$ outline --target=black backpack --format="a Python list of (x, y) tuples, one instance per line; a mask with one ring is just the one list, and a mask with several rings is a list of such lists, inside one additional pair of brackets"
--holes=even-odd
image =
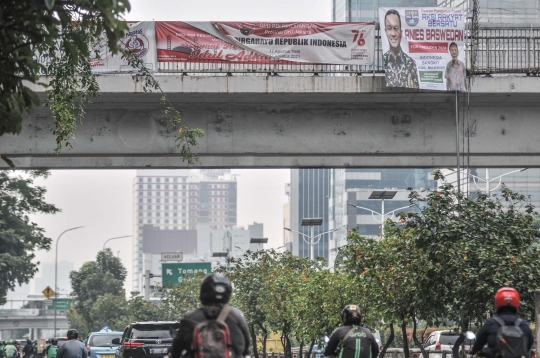
[(498, 317), (493, 317), (499, 326), (497, 334), (495, 349), (497, 358), (529, 358), (529, 353), (527, 349), (527, 341), (524, 333), (519, 326), (520, 326), (522, 320), (518, 318), (513, 325), (506, 324), (503, 320)]

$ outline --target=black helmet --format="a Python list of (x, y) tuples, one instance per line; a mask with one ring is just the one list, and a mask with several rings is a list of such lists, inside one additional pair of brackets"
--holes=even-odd
[(230, 281), (224, 275), (213, 273), (206, 276), (203, 280), (201, 284), (200, 297), (199, 295), (200, 300), (203, 305), (207, 305), (217, 303), (228, 303), (232, 292), (232, 287)]
[(31, 345), (32, 343), (33, 342), (29, 339), (27, 339), (26, 343), (28, 344), (26, 345)]
[(56, 338), (51, 338), (50, 340), (50, 344), (53, 345), (57, 345), (58, 343), (58, 339)]
[(77, 330), (75, 329), (71, 329), (67, 331), (67, 336), (68, 340), (75, 339), (77, 339), (79, 335)]
[(343, 308), (341, 316), (344, 325), (353, 325), (353, 324), (357, 325), (361, 324), (362, 314), (359, 306), (357, 305), (348, 305)]

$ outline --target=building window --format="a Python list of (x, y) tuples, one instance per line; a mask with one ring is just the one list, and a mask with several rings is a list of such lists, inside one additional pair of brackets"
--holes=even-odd
[(182, 189), (185, 190), (186, 190), (186, 185), (182, 185)]
[(174, 178), (173, 181), (175, 183), (179, 180), (176, 178)]
[(165, 220), (165, 224), (168, 224), (169, 222), (169, 220)]
[(141, 177), (139, 177), (138, 180), (139, 183), (143, 182), (143, 178)]
[(143, 199), (141, 198), (139, 198), (139, 203), (143, 203)]
[(152, 222), (151, 218), (150, 220), (149, 218), (147, 221), (147, 224), (151, 224)]
[(165, 196), (169, 196), (169, 192), (165, 192)]
[(173, 196), (177, 196), (177, 192), (175, 192), (174, 191)]
[(150, 205), (148, 205), (147, 208), (147, 210), (152, 210), (152, 206)]
[(139, 189), (143, 189), (143, 185), (141, 183), (139, 186)]
[(156, 216), (159, 217), (160, 216), (160, 212), (156, 212)]
[(176, 211), (177, 210), (177, 206), (174, 206), (173, 209), (174, 210)]
[(160, 182), (160, 178), (157, 178), (156, 181), (157, 182), (159, 183)]
[(140, 219), (138, 220), (139, 224), (142, 224), (144, 222), (142, 221), (144, 220)]
[(176, 212), (172, 214), (174, 215), (172, 216), (177, 217), (177, 213)]
[(169, 182), (169, 178), (165, 178), (165, 182), (168, 183)]
[(156, 196), (160, 196), (160, 192), (156, 192)]
[(147, 182), (152, 182), (152, 178), (147, 178)]
[(160, 219), (156, 219), (156, 223), (159, 224), (160, 224)]
[(152, 192), (147, 192), (147, 196), (152, 196)]
[(173, 185), (173, 189), (176, 190), (177, 190), (178, 185), (177, 187), (177, 185)]
[(152, 189), (152, 185), (150, 184), (148, 184), (147, 187), (147, 189), (151, 190)]
[(147, 199), (147, 203), (152, 203), (152, 199)]
[(175, 199), (174, 198), (173, 203), (177, 203), (178, 201), (179, 200)]
[(176, 224), (179, 222), (176, 220), (174, 220), (173, 223)]
[(160, 203), (160, 199), (158, 199), (160, 198), (156, 199), (156, 203)]
[(165, 199), (165, 203), (169, 203), (169, 199)]
[(160, 206), (156, 206), (156, 210), (160, 210)]

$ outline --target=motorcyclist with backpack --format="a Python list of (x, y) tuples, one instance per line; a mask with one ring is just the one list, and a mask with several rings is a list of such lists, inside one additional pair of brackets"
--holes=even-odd
[(346, 305), (342, 311), (341, 316), (343, 326), (336, 329), (330, 337), (328, 342), (324, 351), (324, 356), (332, 356), (342, 358), (376, 358), (379, 352), (379, 346), (374, 336), (370, 330), (361, 326), (362, 314), (359, 306), (355, 305)]
[(23, 358), (28, 358), (32, 357), (34, 349), (34, 347), (32, 341), (29, 339), (27, 339), (26, 344), (23, 348)]
[[(517, 315), (520, 303), (520, 296), (516, 289), (509, 287), (503, 287), (498, 290), (495, 295), (495, 302), (496, 316), (488, 318), (477, 334), (475, 342), (469, 353), (473, 355), (476, 354), (490, 358), (512, 358), (529, 357), (530, 350), (534, 342), (532, 332), (527, 321), (520, 319)], [(483, 347), (487, 344), (486, 348)]]
[(5, 356), (5, 350), (4, 352), (5, 346), (5, 342), (0, 340), (0, 358), (4, 358)]
[(50, 341), (50, 343), (44, 348), (42, 353), (49, 358), (56, 358), (57, 353), (58, 349), (58, 339), (56, 338), (51, 338)]
[(224, 276), (216, 273), (211, 273), (202, 280), (199, 298), (203, 306), (186, 314), (180, 322), (180, 326), (174, 339), (169, 358), (178, 358), (182, 357), (197, 358), (239, 358), (249, 356), (250, 352), (250, 338), (248, 328), (242, 312), (236, 308), (230, 307), (228, 303), (232, 292), (231, 282)]

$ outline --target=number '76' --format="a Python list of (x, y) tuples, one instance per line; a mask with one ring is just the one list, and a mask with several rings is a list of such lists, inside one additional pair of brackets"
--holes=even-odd
[(360, 46), (364, 46), (365, 44), (364, 33), (362, 32), (361, 34), (359, 30), (351, 30), (351, 32), (355, 34), (353, 40), (353, 42), (358, 42), (356, 43)]

